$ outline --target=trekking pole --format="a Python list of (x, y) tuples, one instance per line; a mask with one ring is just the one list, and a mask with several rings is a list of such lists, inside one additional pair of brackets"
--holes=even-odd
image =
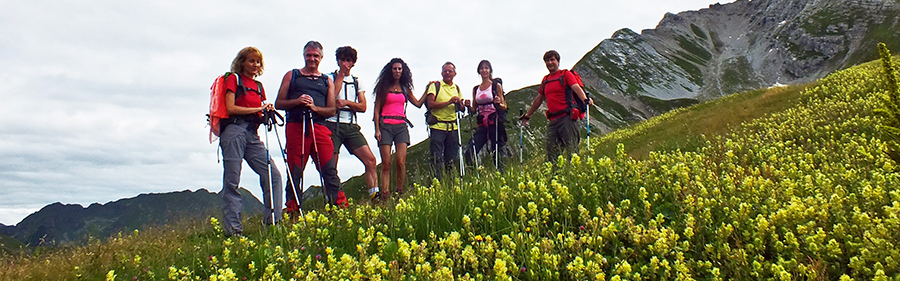
[[(472, 131), (472, 137), (470, 137), (470, 142), (467, 142), (467, 145), (472, 145), (471, 148), (472, 157), (474, 160), (474, 164), (476, 171), (479, 166), (479, 162), (478, 151), (474, 142), (475, 127), (478, 125), (473, 125), (473, 119), (470, 118), (470, 131)], [(478, 118), (477, 115), (475, 115), (475, 118)]]
[[(586, 117), (587, 137), (587, 144), (588, 152), (590, 153), (591, 148), (590, 143), (591, 136), (590, 127), (590, 120), (591, 122), (590, 115), (590, 109), (588, 105), (586, 112)], [(589, 101), (590, 101), (589, 97), (588, 100)]]
[(499, 170), (499, 114), (500, 116), (499, 111), (495, 111), (495, 134), (494, 138), (495, 150), (494, 149), (495, 157), (495, 168)]
[(288, 181), (290, 185), (294, 195), (294, 199), (298, 205), (298, 209), (303, 220), (304, 226), (306, 226), (305, 217), (304, 213), (300, 207), (300, 202), (298, 194), (296, 182), (293, 179), (290, 166), (287, 160), (288, 157), (280, 139), (280, 136), (276, 128), (275, 132), (277, 140), (279, 145), (286, 168), (287, 181)]
[[(521, 164), (523, 161), (523, 134), (524, 126), (520, 119), (519, 123), (520, 135), (519, 141), (520, 139), (519, 152), (519, 158)], [(524, 114), (523, 110), (524, 109), (520, 108), (520, 115), (518, 116), (523, 116)]]
[(472, 120), (479, 117), (476, 113), (475, 118), (469, 119), (469, 128), (472, 133), (472, 135), (466, 145), (472, 145), (472, 159), (475, 159), (475, 170), (477, 171), (479, 166), (481, 165), (480, 160), (478, 156), (478, 148), (475, 144), (475, 137), (476, 127), (478, 127), (478, 122), (476, 121), (474, 122), (474, 126)]
[(317, 154), (316, 157), (320, 159), (314, 159), (314, 163), (316, 164), (319, 174), (321, 187), (326, 201), (329, 203), (332, 201), (324, 184), (324, 179), (322, 175), (322, 168), (325, 166), (321, 163), (320, 152), (318, 149), (315, 131), (315, 125), (312, 121), (312, 111), (308, 111), (310, 122), (309, 120), (310, 128), (310, 133), (312, 137), (312, 142), (313, 148)]
[[(460, 113), (461, 112), (457, 111), (456, 126), (458, 134), (458, 141), (459, 161), (461, 162), (463, 158), (463, 155), (461, 141), (460, 118)], [(461, 177), (462, 177), (466, 176), (465, 175), (464, 169), (465, 170), (463, 163), (460, 163), (459, 168)]]
[[(302, 155), (306, 155), (305, 138), (306, 140), (306, 126), (307, 124), (306, 115), (305, 112), (301, 118), (302, 120), (301, 139), (301, 159), (305, 158)], [(299, 163), (301, 168), (300, 175), (300, 192), (303, 192), (305, 187), (304, 183), (305, 177), (305, 169), (306, 163), (304, 159), (304, 163)], [(298, 209), (302, 202), (297, 199)], [(295, 190), (295, 197), (303, 197), (300, 195), (296, 194)]]
[[(269, 118), (265, 118), (264, 123), (265, 137), (266, 139), (265, 144), (268, 178), (269, 207), (270, 207), (272, 221), (272, 225), (275, 225), (276, 219), (275, 214), (274, 197), (272, 181), (272, 162), (269, 149), (269, 135), (268, 133), (272, 126)], [(266, 117), (268, 113), (264, 113)]]

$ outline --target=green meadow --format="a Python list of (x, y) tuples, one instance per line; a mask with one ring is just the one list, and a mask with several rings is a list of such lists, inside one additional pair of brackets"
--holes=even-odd
[(745, 92), (675, 110), (591, 140), (569, 161), (543, 162), (543, 151), (509, 164), (505, 175), (486, 167), (449, 182), (418, 183), (401, 198), (379, 204), (356, 200), (348, 210), (313, 209), (296, 221), (263, 228), (259, 217), (248, 218), (244, 237), (225, 237), (215, 218), (126, 233), (105, 240), (94, 239), (82, 247), (40, 248), (29, 254), (4, 254), (0, 260), (0, 280), (529, 280), (900, 280), (900, 194), (896, 163), (888, 155), (888, 141), (880, 134), (881, 117), (874, 115), (888, 89), (880, 62), (870, 62), (834, 73), (814, 83)]

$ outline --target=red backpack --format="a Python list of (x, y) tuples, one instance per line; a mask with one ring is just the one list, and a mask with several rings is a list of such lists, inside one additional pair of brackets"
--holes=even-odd
[(547, 117), (550, 118), (565, 114), (569, 114), (573, 120), (580, 120), (585, 118), (585, 114), (587, 110), (586, 103), (582, 100), (575, 98), (573, 89), (565, 80), (565, 72), (571, 72), (576, 79), (575, 84), (579, 85), (585, 92), (586, 97), (587, 95), (587, 91), (580, 76), (573, 70), (567, 70), (563, 69), (559, 78), (551, 80), (546, 80), (546, 75), (542, 82), (538, 92), (542, 93), (545, 85), (550, 82), (557, 81), (565, 88), (566, 108), (558, 111), (551, 112), (547, 112)]
[[(221, 121), (229, 118), (225, 104), (226, 80), (229, 75), (235, 75), (237, 80), (237, 91), (235, 100), (247, 92), (247, 90), (238, 74), (231, 72), (227, 72), (217, 77), (211, 87), (210, 98), (209, 112), (207, 116), (208, 125), (210, 129), (209, 139), (211, 143), (219, 139), (220, 131)], [(261, 83), (257, 81), (257, 93), (261, 92)]]

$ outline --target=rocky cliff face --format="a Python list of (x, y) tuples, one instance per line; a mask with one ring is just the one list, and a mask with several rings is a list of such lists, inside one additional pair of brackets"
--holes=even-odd
[(716, 4), (700, 10), (666, 14), (655, 29), (644, 30), (639, 34), (629, 29), (618, 30), (611, 38), (604, 40), (582, 58), (573, 68), (583, 76), (586, 86), (595, 97), (602, 120), (591, 121), (604, 132), (656, 115), (670, 108), (744, 91), (780, 84), (792, 84), (810, 82), (836, 70), (877, 58), (876, 43), (893, 42), (895, 53), (900, 45), (900, 0), (740, 0), (729, 4)]

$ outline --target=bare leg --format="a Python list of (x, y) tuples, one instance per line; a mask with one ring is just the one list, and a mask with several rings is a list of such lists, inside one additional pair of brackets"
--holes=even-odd
[(380, 177), (381, 181), (381, 192), (384, 193), (389, 192), (390, 181), (391, 159), (391, 145), (381, 145), (379, 147), (382, 161), (381, 166), (382, 164)]
[(369, 146), (365, 145), (357, 148), (352, 151), (355, 156), (364, 164), (365, 168), (365, 177), (366, 183), (368, 188), (373, 188), (377, 186), (376, 158), (375, 157), (369, 148)]
[(396, 146), (396, 154), (395, 161), (398, 167), (397, 172), (397, 189), (401, 191), (404, 187), (406, 173), (406, 169), (405, 162), (407, 154), (407, 148), (408, 144), (404, 143), (398, 143)]

